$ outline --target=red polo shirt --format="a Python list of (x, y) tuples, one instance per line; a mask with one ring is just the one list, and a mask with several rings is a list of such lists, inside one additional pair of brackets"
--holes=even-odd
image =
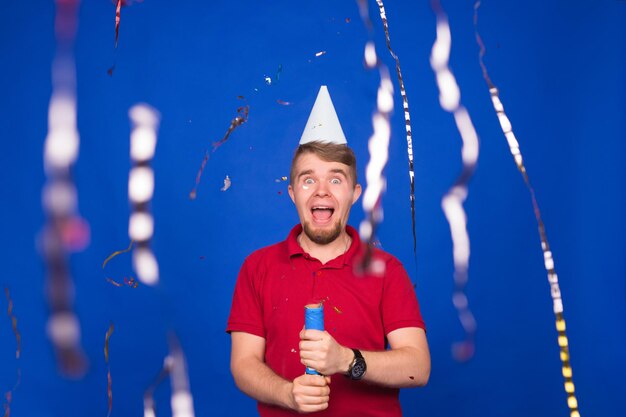
[[(226, 332), (240, 331), (266, 338), (265, 362), (274, 372), (290, 381), (305, 372), (299, 358), (299, 333), (304, 325), (304, 305), (324, 302), (325, 329), (343, 346), (365, 350), (380, 351), (386, 348), (386, 335), (396, 329), (407, 327), (425, 328), (411, 281), (400, 262), (394, 257), (380, 250), (375, 250), (374, 259), (385, 263), (384, 273), (379, 276), (369, 275), (355, 275), (354, 270), (363, 246), (354, 227), (347, 226), (347, 231), (352, 239), (352, 244), (346, 253), (324, 264), (305, 253), (296, 240), (302, 229), (300, 224), (293, 228), (285, 241), (255, 251), (245, 261), (238, 276)], [(402, 416), (397, 389), (381, 387), (361, 381), (352, 381), (342, 375), (332, 375), (329, 409), (315, 414), (315, 416)], [(292, 416), (298, 414), (275, 406), (259, 403), (258, 408), (261, 416)]]

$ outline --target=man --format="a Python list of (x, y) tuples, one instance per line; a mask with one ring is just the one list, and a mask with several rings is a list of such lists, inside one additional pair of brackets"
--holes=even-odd
[[(352, 150), (348, 147), (327, 89), (322, 86), (292, 162), (289, 192), (298, 212), (300, 224), (294, 227), (285, 241), (256, 251), (245, 260), (238, 277), (227, 327), (232, 339), (231, 370), (237, 385), (243, 392), (256, 399), (260, 416), (289, 416), (301, 413), (329, 416), (402, 416), (398, 396), (399, 388), (425, 385), (430, 375), (430, 358), (423, 322), (410, 280), (399, 260), (375, 248), (374, 259), (386, 267), (379, 273), (356, 273), (364, 248), (355, 229), (347, 225), (350, 210), (361, 194), (361, 186), (357, 184), (356, 163)], [(325, 330), (304, 330), (304, 306), (312, 303), (324, 305)], [(317, 370), (321, 375), (304, 374), (305, 366)]]

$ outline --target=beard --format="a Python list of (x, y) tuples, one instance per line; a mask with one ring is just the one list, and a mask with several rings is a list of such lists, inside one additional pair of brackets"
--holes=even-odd
[(330, 243), (337, 239), (340, 235), (342, 231), (342, 226), (338, 221), (333, 228), (328, 230), (320, 229), (313, 229), (309, 223), (305, 222), (303, 226), (304, 232), (309, 239), (315, 243), (319, 245), (325, 245)]

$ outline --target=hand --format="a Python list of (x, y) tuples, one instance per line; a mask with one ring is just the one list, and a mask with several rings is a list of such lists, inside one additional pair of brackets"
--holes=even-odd
[(353, 354), (352, 350), (342, 346), (327, 332), (318, 330), (307, 330), (303, 329), (300, 333), (301, 340), (299, 344), (301, 363), (306, 366), (314, 369), (323, 375), (332, 375), (338, 373), (346, 373), (349, 365), (353, 358)]
[(328, 406), (330, 390), (330, 377), (324, 377), (316, 375), (311, 375), (305, 374), (294, 379), (291, 393), (293, 401), (292, 408), (300, 413), (307, 413), (325, 410)]

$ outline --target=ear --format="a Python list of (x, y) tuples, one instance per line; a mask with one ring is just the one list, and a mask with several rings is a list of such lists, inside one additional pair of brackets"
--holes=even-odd
[(295, 205), (295, 200), (293, 188), (290, 184), (288, 187), (288, 192), (292, 201)]
[(352, 205), (358, 200), (362, 192), (362, 188), (360, 184), (356, 184), (354, 188), (353, 195)]

